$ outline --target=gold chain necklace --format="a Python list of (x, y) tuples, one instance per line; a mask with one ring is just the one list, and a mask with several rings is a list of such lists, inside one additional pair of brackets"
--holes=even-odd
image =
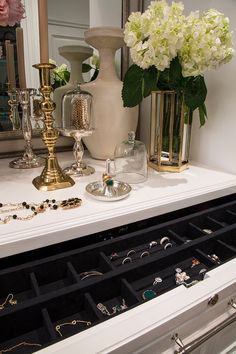
[(42, 345), (37, 343), (36, 343), (23, 342), (19, 343), (9, 348), (4, 349), (0, 349), (0, 354), (1, 354), (12, 351), (13, 350), (21, 346), (33, 346), (42, 347)]

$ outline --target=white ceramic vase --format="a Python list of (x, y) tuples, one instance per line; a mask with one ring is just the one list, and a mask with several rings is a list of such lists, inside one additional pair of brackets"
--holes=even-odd
[(71, 45), (69, 46), (65, 46), (59, 47), (59, 54), (67, 60), (69, 61), (70, 65), (70, 80), (66, 85), (59, 87), (55, 89), (53, 95), (53, 99), (56, 104), (56, 108), (54, 112), (55, 126), (60, 128), (62, 120), (62, 98), (64, 94), (70, 90), (76, 89), (79, 84), (84, 82), (82, 75), (82, 63), (88, 58), (93, 55), (93, 51), (90, 47), (86, 46)]
[(121, 93), (123, 85), (117, 75), (115, 65), (115, 52), (124, 45), (123, 34), (123, 29), (112, 27), (96, 27), (85, 31), (85, 41), (99, 51), (100, 65), (98, 77), (94, 81), (81, 85), (82, 89), (90, 92), (93, 96), (92, 112), (95, 128), (94, 133), (89, 137), (83, 138), (85, 144), (93, 158), (104, 160), (108, 158), (113, 158), (116, 145), (120, 143), (127, 138), (128, 132), (132, 131), (136, 131), (138, 120), (138, 106), (133, 108), (124, 108)]

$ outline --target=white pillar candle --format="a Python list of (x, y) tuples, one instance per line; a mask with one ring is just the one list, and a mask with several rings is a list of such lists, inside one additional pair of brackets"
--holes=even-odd
[(16, 30), (16, 36), (17, 54), (17, 61), (18, 67), (19, 83), (20, 89), (25, 89), (26, 87), (25, 67), (24, 53), (23, 34), (23, 29), (19, 27), (17, 27)]
[(49, 61), (48, 41), (48, 17), (47, 4), (47, 0), (38, 0), (38, 11), (39, 27), (39, 31), (40, 51), (40, 63), (48, 63)]
[(9, 85), (8, 87), (10, 91), (16, 87), (15, 77), (15, 73), (14, 54), (14, 48), (13, 44), (10, 43), (10, 41), (5, 41), (6, 55), (7, 68), (8, 84)]

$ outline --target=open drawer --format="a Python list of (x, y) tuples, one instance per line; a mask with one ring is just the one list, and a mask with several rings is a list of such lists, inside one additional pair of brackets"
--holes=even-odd
[[(197, 332), (204, 323), (213, 321), (212, 312), (206, 305), (206, 300), (213, 290), (220, 294), (221, 305), (219, 309), (219, 318), (223, 309), (228, 312), (227, 302), (235, 296), (235, 276), (230, 270), (224, 278), (225, 271), (236, 259), (236, 196), (226, 197), (150, 219), (92, 235), (86, 239), (78, 239), (5, 258), (0, 259), (0, 328), (0, 352), (9, 349), (14, 353), (30, 353), (40, 350), (53, 353), (55, 348), (63, 348), (63, 340), (68, 345), (70, 339), (79, 337), (82, 341), (93, 336), (93, 341), (88, 341), (82, 352), (93, 353), (101, 352), (133, 353), (141, 348), (141, 342), (149, 346), (150, 351), (138, 351), (145, 353), (153, 353), (150, 342), (157, 351), (156, 342), (161, 353), (167, 350), (177, 350), (175, 341), (170, 339), (170, 328), (173, 336), (175, 327), (179, 328), (180, 335), (184, 338), (188, 337), (186, 330)], [(111, 330), (111, 336), (104, 345), (104, 349), (98, 349), (101, 345), (96, 342), (97, 332)], [(116, 333), (116, 327), (122, 332), (126, 327), (120, 328), (121, 321), (127, 326), (126, 335), (127, 347)], [(116, 335), (117, 349), (108, 342)], [(164, 336), (168, 343), (152, 338)], [(197, 318), (198, 325), (194, 327), (193, 315)], [(167, 327), (166, 316), (172, 318)], [(182, 319), (179, 323), (179, 317), (182, 311)], [(141, 313), (144, 319), (138, 321)], [(205, 314), (210, 314), (206, 321)], [(154, 313), (157, 317), (153, 323)], [(234, 281), (229, 277), (234, 276)]]

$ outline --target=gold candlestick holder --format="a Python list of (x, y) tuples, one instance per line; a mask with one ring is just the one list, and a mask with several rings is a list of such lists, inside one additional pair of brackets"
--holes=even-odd
[(48, 155), (46, 159), (46, 163), (44, 168), (40, 176), (36, 177), (32, 182), (35, 187), (39, 190), (48, 191), (70, 187), (75, 183), (73, 179), (68, 175), (64, 174), (58, 163), (57, 158), (55, 152), (55, 145), (59, 135), (59, 132), (53, 126), (53, 118), (52, 113), (55, 109), (55, 103), (52, 101), (51, 96), (53, 89), (50, 82), (50, 72), (56, 65), (49, 63), (43, 63), (41, 64), (37, 64), (32, 66), (39, 70), (40, 86), (40, 91), (42, 95), (41, 109), (43, 113), (44, 117), (44, 127), (42, 133), (42, 139), (48, 150)]

